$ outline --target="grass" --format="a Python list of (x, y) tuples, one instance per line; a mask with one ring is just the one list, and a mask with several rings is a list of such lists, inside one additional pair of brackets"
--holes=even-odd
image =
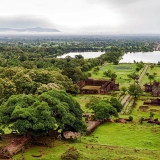
[(77, 95), (73, 97), (76, 101), (77, 99), (77, 101), (80, 105), (82, 110), (85, 112), (91, 112), (92, 110), (88, 108), (85, 107), (86, 103), (87, 103), (91, 100), (90, 99), (95, 97), (98, 98), (102, 99), (107, 98), (107, 99), (111, 98), (111, 95), (107, 95), (93, 94), (95, 95), (87, 94), (83, 94), (81, 95)]
[[(133, 122), (125, 124), (115, 123), (105, 123), (100, 126), (89, 136), (82, 136), (80, 141), (78, 141), (75, 143), (68, 141), (53, 141), (53, 147), (51, 148), (46, 147), (42, 146), (33, 146), (25, 151), (25, 153), (21, 153), (13, 157), (14, 160), (19, 160), (23, 158), (27, 160), (37, 159), (42, 160), (52, 160), (50, 159), (60, 160), (61, 155), (69, 148), (73, 146), (77, 149), (80, 154), (80, 160), (117, 160), (159, 160), (160, 154), (160, 127), (155, 124), (151, 124), (144, 122), (141, 126), (139, 123), (139, 119), (142, 117), (147, 118), (150, 114), (150, 109), (155, 109), (158, 111), (154, 112), (154, 118), (160, 118), (160, 106), (149, 106), (149, 109), (145, 112), (139, 111), (139, 106), (143, 105), (144, 99), (150, 99), (151, 95), (147, 92), (136, 101), (136, 105), (130, 114), (133, 118)], [(127, 75), (135, 71), (136, 65), (134, 64), (118, 64), (120, 65), (105, 64), (100, 70), (97, 74), (92, 74), (92, 78), (97, 79), (108, 79), (105, 77), (103, 77), (103, 72), (110, 69), (117, 74), (116, 83), (120, 83), (120, 87), (125, 86), (127, 87), (133, 82), (128, 79)], [(90, 112), (93, 111), (84, 106), (89, 102), (90, 98), (97, 97), (101, 99), (108, 98), (108, 100), (111, 96), (120, 97), (120, 92), (112, 92), (107, 95), (103, 95), (95, 94), (97, 95), (86, 94), (74, 96), (74, 99), (78, 101), (81, 107), (84, 112)], [(156, 78), (157, 80), (160, 76), (159, 67), (154, 67), (151, 71), (150, 67), (147, 72), (151, 74), (157, 73)], [(142, 80), (142, 85), (149, 82), (148, 78), (146, 74)], [(35, 155), (42, 154), (42, 157), (38, 158), (32, 157), (33, 153)], [(128, 118), (130, 115), (120, 115), (120, 117), (124, 118)], [(132, 99), (127, 108), (131, 107)]]
[(159, 151), (160, 147), (160, 129), (157, 125), (153, 126), (149, 124), (145, 124), (141, 125), (132, 123), (130, 124), (108, 123), (105, 123), (100, 126), (96, 129), (94, 133), (89, 136), (85, 137), (85, 136), (81, 137), (81, 141), (74, 143), (67, 141), (54, 141), (53, 144), (54, 146), (51, 148), (40, 146), (34, 146), (26, 150), (25, 153), (14, 156), (13, 160), (18, 160), (24, 158), (27, 160), (35, 159), (32, 155), (42, 154), (42, 157), (36, 159), (43, 160), (49, 160), (51, 159), (60, 160), (61, 155), (69, 148), (73, 146), (77, 149), (80, 154), (80, 159), (84, 160), (89, 159), (87, 160), (94, 159), (92, 160), (103, 159), (109, 160), (112, 159), (124, 159), (128, 160), (133, 159), (137, 160), (138, 159), (142, 160), (146, 159), (147, 160), (154, 159), (154, 160), (158, 159), (160, 155)]
[(92, 137), (93, 134), (95, 138), (96, 136), (97, 138), (98, 144), (105, 144), (113, 146), (117, 146), (134, 148), (141, 149), (152, 149), (157, 150), (155, 149), (160, 149), (160, 134), (159, 136), (160, 129), (158, 125), (145, 124), (141, 125), (134, 123), (130, 124), (106, 123), (102, 125), (88, 138)]
[[(131, 81), (127, 76), (129, 74), (135, 72), (136, 68), (136, 64), (123, 64), (115, 65), (111, 64), (107, 64), (105, 65), (101, 68), (100, 69), (98, 73), (97, 74), (93, 74), (92, 72), (92, 78), (97, 79), (109, 79), (109, 78), (104, 76), (103, 73), (108, 70), (112, 70), (111, 71), (116, 73), (117, 75), (116, 79), (116, 83), (119, 83), (121, 87), (123, 86), (127, 86), (125, 87), (129, 86), (129, 83), (132, 83), (132, 79)], [(141, 72), (141, 69), (138, 73), (137, 71), (137, 74)]]
[[(154, 79), (155, 80), (159, 82), (160, 82), (160, 73), (159, 69), (160, 71), (160, 66), (155, 66), (152, 70), (149, 66), (147, 73), (151, 74), (156, 73), (156, 75)], [(150, 82), (150, 81), (146, 75), (145, 75), (142, 80), (142, 83), (145, 84), (145, 83), (149, 84)]]

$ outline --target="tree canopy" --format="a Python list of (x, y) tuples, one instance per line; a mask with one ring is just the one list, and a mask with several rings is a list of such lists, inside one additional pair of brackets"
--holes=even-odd
[(101, 99), (94, 97), (92, 98), (91, 98), (89, 102), (86, 105), (86, 107), (90, 108), (91, 110), (92, 108), (95, 113), (95, 118), (99, 119), (100, 120), (108, 119), (112, 116), (118, 117), (118, 112), (120, 112), (122, 108), (123, 107), (119, 101), (115, 98), (113, 97), (109, 99), (111, 100), (105, 99), (101, 100)]
[(82, 111), (80, 108), (79, 104), (73, 99), (71, 95), (68, 94), (63, 91), (51, 90), (52, 91), (45, 92), (38, 96), (28, 95), (22, 94), (16, 95), (12, 95), (6, 102), (1, 105), (0, 110), (0, 122), (4, 127), (8, 127), (9, 126), (11, 130), (17, 130), (19, 133), (24, 135), (29, 132), (33, 135), (42, 135), (46, 134), (51, 130), (57, 129), (58, 128), (63, 130), (66, 129), (72, 129), (75, 131), (79, 131), (84, 130), (85, 126), (82, 120)]
[(116, 117), (118, 117), (118, 113), (116, 109), (117, 108), (114, 108), (111, 104), (106, 102), (107, 101), (100, 101), (100, 102), (94, 105), (93, 108), (93, 109), (95, 113), (95, 117), (100, 120), (109, 119), (112, 115)]
[(140, 86), (135, 84), (131, 84), (133, 85), (130, 85), (128, 89), (128, 93), (132, 96), (134, 96), (134, 98), (136, 98), (140, 96), (140, 94), (141, 96), (143, 92)]

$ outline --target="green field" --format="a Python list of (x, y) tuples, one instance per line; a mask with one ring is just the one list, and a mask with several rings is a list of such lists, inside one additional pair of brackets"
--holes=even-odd
[[(51, 159), (59, 160), (61, 159), (61, 155), (68, 149), (73, 146), (77, 149), (80, 154), (80, 159), (85, 160), (148, 160), (160, 160), (160, 126), (155, 124), (151, 124), (144, 122), (141, 124), (139, 124), (139, 120), (141, 117), (148, 118), (150, 114), (150, 111), (155, 110), (154, 114), (154, 118), (160, 118), (160, 106), (150, 106), (145, 112), (139, 111), (139, 107), (144, 104), (143, 103), (146, 99), (150, 99), (151, 97), (150, 93), (145, 93), (136, 101), (136, 105), (133, 109), (130, 115), (133, 116), (133, 122), (129, 122), (125, 124), (119, 123), (115, 123), (107, 122), (109, 123), (104, 123), (97, 128), (91, 135), (87, 136), (81, 136), (81, 138), (75, 142), (67, 141), (63, 141), (53, 140), (53, 147), (51, 148), (43, 146), (32, 146), (23, 153), (14, 156), (13, 160), (19, 160), (23, 158), (27, 160), (37, 159), (42, 160), (53, 160)], [(103, 76), (103, 72), (109, 69), (116, 72), (117, 76), (116, 83), (120, 83), (120, 87), (124, 86), (128, 87), (132, 82), (128, 79), (127, 74), (135, 72), (136, 64), (123, 64), (117, 65), (107, 64), (103, 66), (97, 74), (92, 74), (92, 78), (97, 79), (107, 78)], [(105, 98), (109, 98), (112, 96), (119, 97), (121, 91), (117, 92), (112, 92), (107, 95), (93, 95), (89, 94), (79, 95), (74, 96), (74, 99), (78, 101), (81, 107), (84, 112), (90, 112), (93, 111), (85, 107), (86, 104), (91, 98), (96, 97), (103, 99)], [(155, 80), (159, 79), (160, 76), (159, 67), (154, 67), (151, 71), (150, 67), (147, 72), (151, 74), (155, 72), (157, 73)], [(144, 83), (149, 83), (148, 77), (145, 75), (142, 80), (142, 88)], [(129, 115), (124, 115), (120, 114), (119, 116), (123, 118), (128, 118)], [(43, 155), (38, 158), (33, 157), (33, 155)], [(139, 73), (143, 72), (141, 70)]]
[[(136, 64), (121, 64), (117, 65), (109, 64), (107, 62), (107, 64), (100, 68), (99, 72), (96, 74), (92, 73), (92, 78), (97, 79), (101, 79), (101, 78), (105, 79), (109, 79), (109, 78), (104, 76), (103, 73), (106, 71), (111, 70), (111, 71), (116, 73), (117, 75), (116, 79), (116, 83), (119, 83), (121, 87), (124, 86), (129, 86), (129, 82), (130, 83), (133, 81), (131, 80), (126, 76), (129, 74), (135, 72), (136, 66)], [(140, 71), (136, 73), (138, 74), (142, 71), (140, 70)]]
[(78, 142), (73, 143), (68, 141), (53, 141), (53, 147), (49, 148), (42, 146), (33, 146), (25, 151), (25, 153), (14, 156), (14, 160), (18, 160), (23, 157), (28, 160), (35, 159), (32, 155), (37, 155), (42, 154), (42, 158), (36, 158), (36, 159), (47, 160), (53, 159), (60, 160), (60, 157), (64, 151), (73, 146), (79, 151), (80, 155), (80, 159), (91, 159), (95, 160), (99, 159), (103, 159), (107, 160), (112, 159), (122, 159), (131, 160), (129, 159), (138, 160), (136, 159), (143, 160), (148, 160), (153, 159), (158, 160), (160, 156), (159, 150), (160, 148), (160, 127), (156, 125), (153, 126), (149, 124), (145, 124), (141, 125), (134, 123), (128, 124), (108, 123), (104, 123), (96, 129), (94, 133), (87, 137), (83, 136), (81, 138)]

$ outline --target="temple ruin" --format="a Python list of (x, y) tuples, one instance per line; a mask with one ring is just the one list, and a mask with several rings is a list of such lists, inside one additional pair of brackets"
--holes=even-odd
[(107, 80), (95, 80), (91, 78), (87, 79), (88, 80), (78, 82), (77, 85), (78, 85), (80, 89), (80, 93), (83, 94), (106, 94), (111, 91), (114, 90), (114, 91), (118, 91), (119, 89), (119, 84), (115, 84), (115, 79)]

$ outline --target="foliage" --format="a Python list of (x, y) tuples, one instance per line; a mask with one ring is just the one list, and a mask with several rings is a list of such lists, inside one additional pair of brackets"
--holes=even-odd
[(91, 108), (90, 109), (101, 100), (97, 97), (91, 97), (88, 103), (86, 103), (85, 107), (87, 108)]
[(134, 72), (130, 74), (128, 74), (128, 78), (130, 78), (134, 80), (134, 82), (139, 79), (139, 75)]
[(76, 68), (64, 68), (62, 72), (62, 74), (67, 76), (67, 77), (71, 78), (73, 82), (77, 82), (81, 80), (86, 80), (88, 78), (87, 74), (84, 73), (80, 70), (82, 69)]
[(150, 116), (148, 116), (152, 119), (153, 118), (155, 114), (152, 112), (150, 112)]
[(71, 79), (66, 76), (61, 74), (59, 70), (51, 69), (50, 70), (44, 69), (26, 69), (18, 67), (7, 68), (9, 67), (3, 68), (1, 66), (0, 71), (0, 93), (1, 103), (7, 100), (11, 95), (18, 94), (40, 94), (44, 92), (48, 91), (52, 89), (61, 89), (65, 90), (70, 93), (74, 93), (75, 94), (79, 92), (79, 89), (77, 85), (73, 83)]
[(77, 131), (84, 129), (84, 124), (82, 121), (82, 111), (80, 108), (79, 104), (74, 100), (73, 100), (71, 96), (63, 91), (60, 91), (52, 90), (44, 93), (36, 97), (35, 97), (31, 95), (24, 95), (18, 94), (20, 95), (14, 95), (9, 98), (8, 101), (1, 105), (0, 112), (0, 122), (4, 127), (8, 127), (8, 126), (13, 130), (18, 130), (19, 133), (24, 135), (25, 134), (29, 132), (34, 135), (41, 135), (47, 134), (50, 130), (54, 129), (59, 128), (63, 129), (72, 128)]
[(144, 118), (142, 116), (139, 120), (139, 123), (142, 124), (144, 120)]
[(104, 74), (103, 72), (104, 76), (112, 78), (116, 78), (117, 77), (116, 73), (111, 71), (112, 70), (107, 70), (109, 71), (105, 71)]
[(130, 85), (128, 89), (128, 93), (132, 96), (134, 96), (134, 98), (136, 98), (140, 96), (140, 94), (141, 96), (143, 92), (140, 86), (135, 84), (131, 84), (133, 85)]
[(133, 121), (133, 117), (131, 116), (130, 115), (128, 119), (130, 120), (128, 121)]
[(122, 90), (124, 94), (126, 93), (127, 89), (124, 85), (122, 88), (121, 86), (121, 90)]
[(78, 160), (78, 159), (80, 155), (76, 148), (72, 147), (70, 148), (65, 152), (61, 155), (61, 159), (64, 160)]
[(100, 67), (94, 67), (93, 72), (95, 74), (97, 74), (100, 69), (98, 68)]
[(145, 74), (147, 75), (149, 80), (150, 80), (150, 85), (153, 79), (154, 81), (155, 75), (156, 74), (151, 74), (147, 73)]
[(93, 109), (95, 113), (95, 117), (100, 120), (108, 119), (112, 116), (118, 117), (118, 114), (116, 108), (115, 108), (108, 102), (104, 101), (100, 101), (100, 102), (94, 105), (93, 108)]
[(123, 106), (117, 98), (113, 97), (111, 97), (109, 102), (115, 109), (116, 107), (117, 112), (120, 112), (122, 110)]
[(118, 64), (120, 58), (123, 54), (122, 50), (116, 47), (111, 47), (111, 50), (108, 52), (107, 52), (99, 57), (103, 58), (101, 59), (110, 63)]

